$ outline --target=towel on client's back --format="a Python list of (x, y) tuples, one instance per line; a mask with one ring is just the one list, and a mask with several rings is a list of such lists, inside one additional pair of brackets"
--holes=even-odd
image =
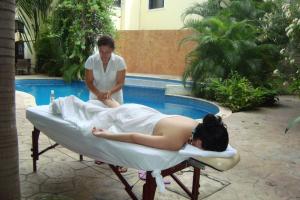
[(52, 105), (52, 112), (56, 114), (61, 114), (64, 120), (76, 125), (83, 130), (87, 130), (91, 131), (94, 126), (98, 128), (106, 129), (114, 133), (129, 132), (139, 132), (145, 134), (152, 134), (155, 125), (161, 118), (168, 117), (168, 115), (165, 115), (151, 108), (142, 105), (136, 104), (124, 104), (121, 106), (114, 108), (109, 108), (98, 100), (92, 100), (88, 102), (84, 102), (74, 96), (69, 96), (71, 97), (60, 98), (54, 101)]

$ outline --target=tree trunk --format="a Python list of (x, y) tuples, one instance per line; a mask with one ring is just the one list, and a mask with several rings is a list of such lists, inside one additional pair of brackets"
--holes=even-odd
[(0, 3), (0, 200), (11, 200), (20, 199), (19, 167), (18, 164), (18, 148), (15, 113), (15, 82), (14, 84), (15, 48), (14, 34), (15, 24), (15, 0), (1, 0)]

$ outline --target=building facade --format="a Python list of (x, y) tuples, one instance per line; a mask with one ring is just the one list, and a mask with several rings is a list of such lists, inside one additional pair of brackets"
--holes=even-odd
[(120, 17), (120, 25), (116, 25), (121, 29), (118, 30), (177, 30), (183, 27), (182, 13), (188, 8), (192, 6), (196, 3), (201, 3), (206, 0), (122, 0), (120, 4), (120, 10), (121, 8)]

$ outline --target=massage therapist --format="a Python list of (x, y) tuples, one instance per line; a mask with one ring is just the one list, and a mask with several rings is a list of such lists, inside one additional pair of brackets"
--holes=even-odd
[(107, 105), (108, 101), (107, 100), (112, 98), (121, 104), (123, 103), (123, 97), (122, 88), (124, 84), (125, 80), (126, 70), (126, 65), (124, 59), (120, 56), (113, 53), (115, 46), (114, 40), (109, 36), (103, 36), (98, 39), (97, 43), (98, 47), (98, 52), (90, 56), (85, 63), (85, 78), (86, 84), (90, 92), (89, 99), (97, 99), (101, 101)]

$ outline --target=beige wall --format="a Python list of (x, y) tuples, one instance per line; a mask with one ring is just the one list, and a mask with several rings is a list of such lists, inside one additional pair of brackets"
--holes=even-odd
[(117, 36), (116, 43), (117, 48), (116, 50), (117, 54), (123, 56), (126, 62), (128, 72), (133, 73), (157, 74), (166, 75), (182, 75), (185, 68), (185, 57), (188, 52), (193, 48), (193, 44), (189, 44), (183, 45), (179, 50), (179, 42), (191, 31), (181, 30), (173, 30), (155, 31), (119, 31)]
[(121, 23), (120, 30), (137, 30), (139, 29), (140, 19), (139, 17), (140, 13), (140, 0), (122, 0), (121, 3)]
[(170, 30), (179, 29), (183, 27), (183, 22), (181, 16), (184, 11), (195, 3), (200, 3), (206, 0), (164, 0), (164, 8), (153, 9), (149, 10), (149, 0), (123, 0), (121, 7), (122, 7), (121, 12), (121, 30)]
[(116, 29), (119, 30), (121, 29), (121, 8), (117, 7), (114, 7), (112, 11), (114, 15), (112, 16), (111, 17), (113, 23)]

